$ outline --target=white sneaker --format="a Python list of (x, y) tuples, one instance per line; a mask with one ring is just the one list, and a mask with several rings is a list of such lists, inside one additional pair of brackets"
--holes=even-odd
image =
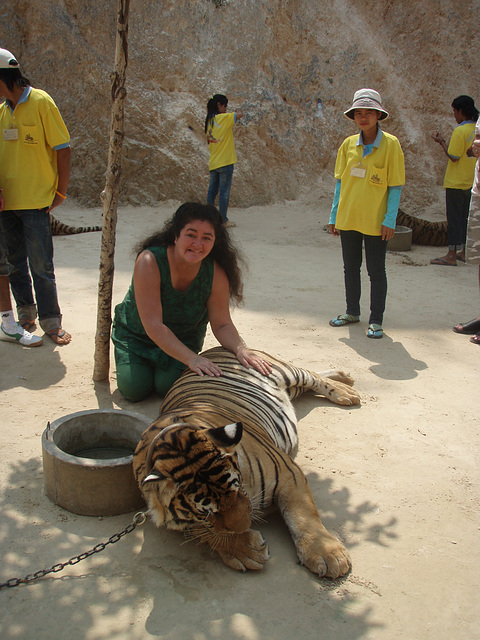
[(34, 347), (39, 346), (43, 344), (43, 340), (42, 338), (32, 334), (24, 329), (18, 324), (16, 323), (12, 331), (7, 332), (2, 325), (0, 328), (0, 341), (17, 342), (23, 346)]

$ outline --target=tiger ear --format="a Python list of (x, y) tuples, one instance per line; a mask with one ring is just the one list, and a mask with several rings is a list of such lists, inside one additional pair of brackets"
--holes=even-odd
[(224, 447), (233, 447), (239, 443), (243, 434), (243, 426), (241, 422), (237, 422), (210, 430), (210, 434), (218, 444)]
[(149, 483), (153, 482), (157, 482), (166, 479), (166, 476), (162, 475), (159, 471), (153, 470), (142, 480), (142, 486)]

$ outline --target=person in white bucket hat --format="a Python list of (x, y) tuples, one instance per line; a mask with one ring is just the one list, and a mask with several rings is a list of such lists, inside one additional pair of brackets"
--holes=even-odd
[(355, 109), (372, 109), (378, 111), (380, 115), (379, 120), (383, 120), (389, 117), (388, 112), (383, 108), (380, 94), (376, 90), (365, 88), (366, 89), (361, 89), (355, 92), (352, 107), (343, 113), (352, 120), (354, 120), (354, 113)]
[(398, 139), (380, 128), (378, 123), (390, 116), (383, 106), (380, 94), (373, 89), (365, 88), (355, 92), (352, 105), (344, 114), (358, 126), (360, 132), (345, 139), (338, 152), (335, 168), (336, 187), (329, 223), (331, 234), (341, 237), (346, 297), (346, 312), (329, 321), (331, 326), (337, 327), (360, 322), (361, 270), (363, 245), (365, 249), (366, 264), (371, 286), (370, 312), (367, 336), (376, 339), (384, 337), (382, 327), (387, 295), (387, 279), (385, 266), (387, 243), (394, 235), (401, 190), (405, 180), (404, 157)]

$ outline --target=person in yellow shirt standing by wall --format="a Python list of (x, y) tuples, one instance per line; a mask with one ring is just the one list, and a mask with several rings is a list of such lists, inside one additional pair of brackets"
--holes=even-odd
[[(19, 324), (27, 331), (35, 331), (37, 312), (41, 329), (57, 344), (68, 344), (72, 338), (62, 327), (62, 317), (58, 302), (53, 262), (53, 243), (50, 229), (49, 212), (55, 207), (63, 203), (66, 197), (70, 171), (70, 139), (68, 131), (53, 100), (46, 92), (32, 87), (29, 81), (20, 71), (18, 62), (11, 52), (0, 48), (0, 95), (6, 99), (0, 107), (0, 183), (5, 201), (4, 211), (0, 215), (0, 223), (3, 230), (10, 268), (9, 280), (12, 292), (17, 304)], [(33, 296), (32, 281), (35, 292), (35, 301)]]
[(341, 237), (346, 297), (346, 312), (329, 321), (331, 326), (338, 327), (360, 321), (361, 274), (362, 250), (364, 244), (367, 270), (371, 284), (370, 313), (367, 337), (376, 339), (384, 337), (382, 326), (387, 294), (386, 257), (387, 242), (394, 236), (396, 220), (402, 187), (405, 182), (404, 157), (398, 139), (380, 129), (378, 122), (387, 118), (389, 114), (383, 107), (380, 94), (372, 89), (364, 88), (354, 94), (353, 104), (344, 114), (360, 128), (360, 133), (346, 138), (338, 151), (335, 169), (336, 187), (329, 223), (330, 231), (333, 235)]
[(441, 147), (448, 158), (448, 162), (443, 185), (446, 192), (447, 235), (448, 249), (447, 255), (430, 260), (431, 264), (438, 265), (456, 266), (458, 260), (465, 262), (465, 247), (468, 217), (475, 166), (475, 158), (467, 157), (467, 151), (472, 145), (475, 135), (475, 123), (479, 114), (471, 97), (462, 94), (452, 101), (453, 115), (458, 125), (454, 130), (447, 147), (444, 137), (438, 132), (431, 136)]
[(234, 227), (235, 223), (228, 220), (227, 216), (234, 166), (237, 161), (234, 142), (233, 129), (236, 122), (244, 116), (241, 110), (233, 113), (227, 113), (228, 98), (221, 94), (216, 94), (207, 102), (207, 112), (205, 127), (210, 154), (209, 165), (210, 179), (207, 197), (207, 204), (215, 205), (217, 194), (219, 194), (219, 203), (218, 207), (224, 223), (226, 227)]

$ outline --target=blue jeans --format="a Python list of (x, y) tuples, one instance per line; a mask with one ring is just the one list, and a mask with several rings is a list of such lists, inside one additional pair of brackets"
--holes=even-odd
[(210, 171), (210, 179), (207, 197), (207, 204), (214, 205), (216, 197), (219, 191), (219, 211), (224, 222), (228, 221), (227, 212), (229, 204), (230, 192), (234, 168), (233, 163)]
[(369, 323), (374, 323), (382, 325), (387, 293), (387, 281), (385, 265), (386, 257), (387, 241), (382, 240), (382, 236), (369, 236), (356, 231), (341, 231), (341, 239), (344, 268), (346, 299), (346, 314), (360, 316), (361, 278), (362, 250), (364, 243), (367, 270), (370, 280), (371, 289), (370, 302), (370, 312)]
[[(19, 321), (26, 320), (34, 321), (38, 312), (40, 325), (45, 332), (61, 327), (61, 314), (58, 302), (53, 262), (53, 245), (48, 214), (46, 208), (30, 210), (12, 210), (1, 212), (0, 218), (8, 254), (8, 261), (10, 265), (9, 279), (12, 292), (16, 301)], [(33, 296), (32, 285), (32, 278), (35, 291), (36, 304)]]

